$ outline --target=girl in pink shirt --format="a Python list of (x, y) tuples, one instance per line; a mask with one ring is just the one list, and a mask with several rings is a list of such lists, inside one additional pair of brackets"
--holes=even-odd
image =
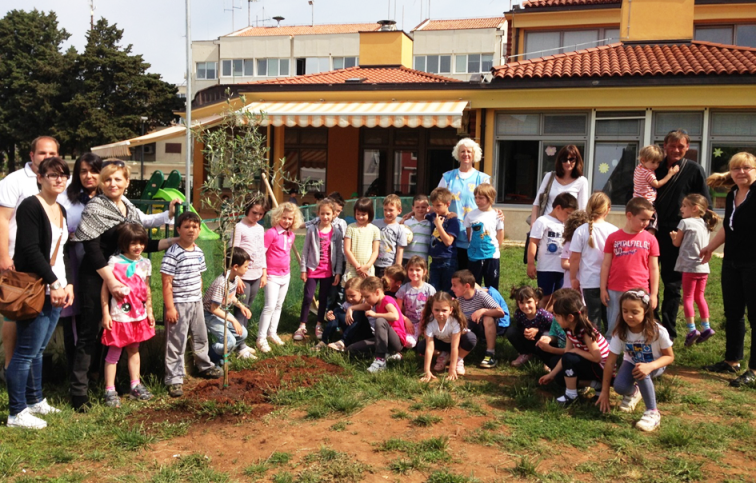
[(278, 345), (283, 345), (283, 341), (277, 336), (277, 329), (284, 299), (288, 290), (290, 279), (290, 254), (295, 238), (294, 231), (302, 225), (303, 219), (298, 207), (291, 203), (283, 203), (271, 211), (270, 218), (273, 227), (266, 232), (264, 238), (264, 246), (266, 251), (267, 273), (267, 283), (265, 287), (265, 304), (260, 317), (257, 344), (258, 349), (262, 352), (271, 352), (267, 339)]

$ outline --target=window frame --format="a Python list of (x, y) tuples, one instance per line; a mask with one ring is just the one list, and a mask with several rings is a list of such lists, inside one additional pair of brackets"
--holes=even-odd
[[(413, 66), (415, 70), (419, 70), (424, 72), (438, 75), (445, 74), (452, 74), (455, 66), (452, 61), (453, 55), (451, 54), (431, 54), (427, 55), (413, 56)], [(434, 57), (438, 58), (438, 72), (432, 72), (428, 70), (428, 57)], [(442, 71), (441, 68), (442, 62), (441, 57), (449, 57), (449, 67), (448, 71)], [(424, 68), (422, 69), (417, 68), (417, 62), (416, 64), (418, 58), (424, 58)]]
[[(198, 80), (217, 80), (219, 75), (218, 69), (217, 62), (213, 61), (205, 61), (203, 62), (195, 62), (195, 78)], [(215, 73), (215, 77), (208, 77), (207, 74), (208, 69), (207, 68), (207, 64), (214, 64), (213, 72)], [(201, 77), (199, 75), (199, 66), (201, 63), (204, 67), (205, 76)]]
[(750, 46), (738, 43), (738, 30), (742, 27), (756, 27), (756, 22), (746, 22), (742, 23), (720, 24), (714, 24), (694, 25), (694, 40), (698, 40), (696, 33), (700, 30), (708, 30), (723, 29), (727, 28), (730, 29), (731, 35), (731, 45), (754, 48), (756, 46)]

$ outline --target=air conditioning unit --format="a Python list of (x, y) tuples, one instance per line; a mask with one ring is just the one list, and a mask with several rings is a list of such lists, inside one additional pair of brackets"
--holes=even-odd
[(147, 144), (142, 146), (143, 153), (147, 155), (151, 155), (155, 154), (155, 144)]

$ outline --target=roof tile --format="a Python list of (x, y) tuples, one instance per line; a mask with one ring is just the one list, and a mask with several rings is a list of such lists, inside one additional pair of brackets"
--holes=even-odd
[(527, 9), (558, 7), (584, 6), (607, 5), (613, 5), (611, 4), (621, 5), (622, 0), (531, 0), (522, 2), (522, 8)]
[(464, 29), (498, 28), (507, 21), (505, 17), (488, 17), (486, 18), (454, 19), (444, 20), (425, 20), (418, 25), (413, 31), (453, 30)]
[(374, 22), (372, 23), (342, 24), (309, 25), (291, 26), (269, 27), (247, 27), (227, 35), (231, 37), (247, 36), (251, 37), (258, 36), (290, 36), (305, 35), (334, 34), (357, 33), (361, 31), (375, 31), (379, 30), (381, 26)]
[(347, 79), (364, 78), (363, 84), (410, 83), (440, 83), (463, 82), (458, 80), (407, 68), (403, 66), (392, 66), (390, 67), (353, 67), (321, 73), (290, 77), (283, 77), (264, 81), (252, 82), (248, 84), (285, 84), (289, 85), (302, 84), (343, 84)]
[(492, 69), (495, 78), (503, 79), (550, 78), (649, 76), (732, 74), (756, 74), (756, 49), (752, 48), (697, 41), (684, 44), (674, 44), (632, 45), (617, 43), (573, 52), (514, 62)]

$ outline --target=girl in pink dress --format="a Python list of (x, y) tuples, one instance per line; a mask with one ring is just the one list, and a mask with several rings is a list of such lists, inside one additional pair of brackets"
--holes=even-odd
[(120, 254), (111, 257), (108, 263), (116, 279), (125, 286), (121, 293), (111, 297), (107, 284), (103, 284), (101, 296), (104, 329), (101, 343), (109, 348), (105, 360), (105, 405), (112, 407), (120, 407), (120, 400), (115, 388), (116, 366), (120, 357), (124, 347), (128, 355), (128, 365), (131, 383), (129, 397), (138, 400), (149, 400), (153, 396), (140, 381), (140, 364), (139, 343), (155, 336), (155, 320), (153, 314), (149, 284), (149, 279), (152, 269), (150, 260), (141, 256), (148, 240), (147, 232), (141, 225), (134, 223), (123, 223), (117, 230)]

